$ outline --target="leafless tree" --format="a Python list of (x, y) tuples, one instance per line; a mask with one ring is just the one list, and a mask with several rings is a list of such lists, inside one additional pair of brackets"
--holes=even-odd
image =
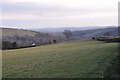
[(71, 35), (72, 37), (72, 32), (69, 30), (64, 30), (63, 34), (64, 34), (67, 39), (68, 42)]

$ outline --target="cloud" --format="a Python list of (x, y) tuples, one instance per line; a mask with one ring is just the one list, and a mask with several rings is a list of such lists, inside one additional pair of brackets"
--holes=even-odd
[[(5, 16), (14, 16), (12, 17), (17, 16), (15, 17), (19, 16), (22, 17), (22, 16), (24, 17), (25, 15), (31, 17), (29, 16), (30, 14), (32, 18), (34, 15), (36, 18), (36, 14), (38, 16), (48, 17), (61, 16), (59, 17), (64, 16), (62, 17), (67, 16), (75, 16), (73, 15), (77, 16), (75, 15), (80, 16), (78, 15), (82, 16), (82, 15), (84, 16), (89, 14), (89, 15), (93, 16), (97, 14), (99, 18), (99, 14), (101, 17), (101, 13), (102, 14), (108, 14), (109, 17), (109, 15), (110, 13), (112, 17), (113, 14), (114, 16), (117, 10), (116, 8), (87, 8), (81, 7), (75, 8), (71, 8), (63, 6), (61, 7), (62, 6), (52, 5), (40, 5), (39, 3), (39, 5), (35, 3), (3, 3), (3, 8), (2, 6), (3, 12), (4, 15), (5, 13)], [(107, 15), (105, 15), (106, 17)], [(95, 17), (97, 17), (96, 15)], [(10, 20), (10, 17), (9, 18)]]
[[(77, 25), (75, 26), (82, 25), (101, 25), (108, 24), (108, 21), (110, 25), (112, 24), (116, 24), (117, 12), (117, 8), (113, 7), (98, 7), (80, 6), (74, 6), (74, 7), (63, 4), (60, 4), (58, 5), (54, 3), (55, 1), (52, 2), (52, 4), (48, 4), (45, 2), (38, 2), (40, 3), (32, 2), (20, 2), (15, 0), (15, 1), (10, 2), (5, 0), (6, 1), (2, 2), (2, 12), (3, 14), (1, 18), (0, 16), (0, 19), (2, 19), (4, 24), (2, 25), (4, 26), (8, 25), (7, 26), (11, 25), (15, 26), (20, 26), (22, 25), (27, 27), (32, 26), (44, 26), (42, 27), (49, 26), (56, 26), (73, 25)], [(68, 2), (64, 2), (70, 4), (71, 2), (71, 0), (69, 1), (65, 0)], [(90, 22), (94, 22), (95, 23), (90, 23)], [(75, 3), (72, 4), (76, 4), (76, 1)], [(45, 0), (41, 0), (43, 1)], [(53, 0), (49, 0), (51, 1)], [(81, 2), (80, 4), (82, 4)], [(84, 5), (84, 2), (83, 3)], [(100, 22), (97, 22), (98, 21)]]
[(103, 0), (105, 1), (99, 0), (2, 0), (2, 2), (16, 3), (25, 2), (23, 3), (28, 2), (34, 2), (40, 4), (52, 4), (61, 5), (65, 5), (71, 7), (83, 7), (81, 6), (88, 7), (117, 7), (118, 1), (120, 0)]

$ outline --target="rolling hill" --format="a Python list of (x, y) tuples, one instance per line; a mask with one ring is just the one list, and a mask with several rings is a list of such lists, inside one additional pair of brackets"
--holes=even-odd
[(49, 44), (49, 42), (53, 43), (54, 38), (57, 42), (61, 42), (62, 40), (61, 36), (57, 34), (52, 34), (40, 32), (38, 32), (30, 30), (17, 29), (9, 28), (1, 28), (2, 30), (2, 41), (8, 41), (14, 43), (14, 42), (17, 43), (17, 46), (20, 47), (32, 46), (32, 44), (34, 44), (38, 46), (38, 45), (42, 45)]
[(99, 37), (104, 35), (104, 33), (109, 32), (111, 33), (111, 36), (118, 36), (119, 35), (120, 37), (120, 34), (117, 32), (119, 31), (117, 27), (110, 27), (106, 28), (97, 29), (87, 30), (79, 30), (71, 32), (73, 33), (73, 39), (76, 39), (74, 40), (79, 39), (91, 39), (93, 37)]
[(47, 32), (58, 33), (59, 31), (59, 33), (64, 31), (65, 30), (69, 29), (69, 30), (73, 31), (80, 30), (87, 30), (98, 29), (110, 27), (116, 27), (114, 26), (82, 26), (78, 27), (72, 26), (74, 27), (64, 27), (52, 28), (53, 27), (49, 28), (50, 27), (46, 28), (32, 28), (29, 30), (33, 30), (39, 32)]
[[(72, 36), (71, 40), (76, 40), (85, 39), (89, 39), (93, 37), (94, 35), (94, 37), (103, 36), (104, 33), (107, 32), (111, 32), (111, 36), (116, 36), (120, 35), (119, 33), (118, 35), (118, 27), (114, 27), (100, 28), (96, 27), (96, 29), (90, 27), (84, 28), (66, 28), (62, 27), (64, 28), (50, 28), (46, 29), (46, 28), (43, 30), (36, 29), (26, 30), (15, 29), (7, 28), (2, 28), (2, 36), (12, 36), (17, 35), (22, 36), (26, 36), (26, 35), (34, 37), (34, 35), (39, 33), (42, 34), (46, 34), (47, 33), (53, 36), (62, 36), (60, 37), (64, 38), (63, 35), (63, 33), (60, 33), (67, 29), (72, 31), (73, 36)], [(43, 31), (46, 30), (48, 31)], [(55, 31), (50, 31), (53, 30)], [(62, 31), (57, 31), (60, 30)], [(36, 32), (37, 31), (39, 32)]]
[(79, 41), (75, 42), (71, 42), (62, 44), (57, 44), (44, 46), (40, 46), (36, 47), (23, 49), (9, 50), (2, 51), (3, 57), (3, 78), (103, 78), (103, 73), (110, 65), (110, 63), (109, 62), (114, 59), (117, 55), (118, 51), (118, 44), (116, 43), (106, 43), (95, 41)]
[(10, 28), (1, 28), (2, 30), (2, 36), (12, 36), (16, 35), (23, 36), (28, 35), (29, 36), (33, 36), (39, 32), (37, 32), (29, 30), (18, 29)]
[(105, 34), (103, 33), (110, 32), (111, 32), (111, 36), (118, 36), (119, 35), (120, 37), (120, 34), (118, 34), (118, 30), (119, 32), (118, 27), (114, 26), (90, 26), (88, 27), (67, 27), (53, 28), (43, 28), (39, 29), (41, 28), (34, 29), (30, 29), (32, 30), (40, 32), (47, 32), (51, 34), (53, 34), (57, 35), (55, 34), (63, 36), (64, 29), (65, 30), (70, 30), (71, 31), (73, 35), (71, 36), (70, 40), (76, 40), (87, 39), (91, 39), (93, 37), (97, 37), (102, 36)]

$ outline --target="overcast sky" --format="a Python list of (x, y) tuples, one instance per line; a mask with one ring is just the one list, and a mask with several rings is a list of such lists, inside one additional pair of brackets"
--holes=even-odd
[(24, 28), (35, 28), (54, 27), (71, 27), (96, 26), (103, 26), (118, 25), (118, 1), (120, 0), (2, 0), (2, 14), (1, 12), (2, 16), (0, 16), (0, 20), (2, 20), (2, 26), (5, 27)]

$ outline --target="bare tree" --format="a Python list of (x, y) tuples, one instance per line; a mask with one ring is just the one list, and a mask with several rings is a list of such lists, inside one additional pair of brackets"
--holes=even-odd
[(68, 42), (71, 35), (72, 37), (72, 32), (69, 30), (64, 30), (63, 34), (64, 34), (67, 39)]

